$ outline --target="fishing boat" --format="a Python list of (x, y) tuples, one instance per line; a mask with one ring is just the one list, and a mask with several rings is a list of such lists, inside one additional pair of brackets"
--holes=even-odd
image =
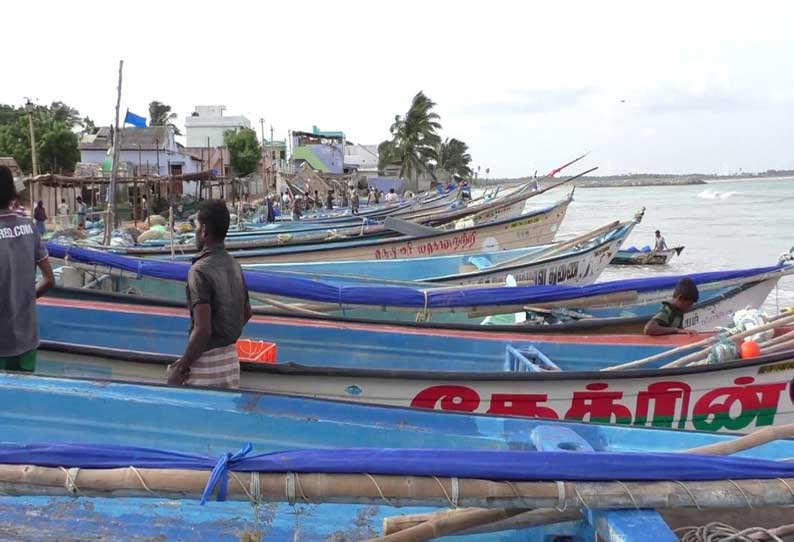
[[(393, 406), (422, 408), (672, 428), (684, 430), (743, 431), (772, 424), (794, 422), (790, 383), (794, 374), (794, 333), (784, 327), (768, 355), (750, 360), (667, 369), (662, 367), (697, 352), (703, 336), (575, 335), (458, 332), (254, 315), (238, 348), (244, 358), (242, 384), (246, 389)], [(37, 370), (44, 374), (148, 382), (163, 382), (166, 365), (184, 350), (190, 320), (185, 310), (140, 301), (136, 304), (112, 303), (87, 295), (82, 299), (44, 298), (38, 303), (42, 342)], [(604, 372), (604, 368), (629, 366), (643, 358), (650, 370)], [(779, 325), (794, 323), (791, 315)], [(709, 359), (703, 355), (692, 362)], [(262, 362), (266, 350), (271, 354)]]
[[(571, 269), (557, 266), (549, 275), (535, 278), (535, 286), (457, 285), (448, 286), (433, 284), (394, 285), (389, 283), (343, 284), (267, 272), (246, 272), (246, 280), (253, 300), (292, 313), (299, 312), (387, 321), (418, 320), (454, 323), (492, 323), (523, 326), (569, 319), (649, 318), (657, 312), (661, 303), (670, 299), (676, 284), (684, 276), (670, 276), (613, 281), (581, 286), (561, 285)], [(776, 265), (758, 268), (690, 274), (700, 290), (700, 304), (686, 315), (684, 327), (694, 331), (712, 331), (715, 327), (729, 325), (733, 312), (746, 307), (759, 308), (782, 277), (794, 273), (791, 254), (782, 257)], [(144, 289), (147, 280), (159, 279), (157, 295), (182, 299), (182, 286), (187, 279), (188, 265), (176, 262), (142, 260), (50, 243), (48, 247), (52, 257), (90, 265), (123, 270), (132, 278), (144, 277)]]
[[(794, 442), (776, 439), (789, 433), (759, 434), (751, 440), (703, 433), (674, 433), (658, 430), (376, 407), (247, 392), (186, 389), (0, 374), (0, 440), (0, 472), (3, 488), (0, 504), (4, 531), (24, 540), (120, 539), (137, 541), (194, 539), (197, 532), (206, 540), (365, 540), (404, 529), (403, 539), (422, 540), (475, 527), (497, 532), (486, 535), (488, 540), (515, 541), (561, 539), (580, 542), (620, 532), (626, 542), (664, 542), (673, 540), (671, 526), (655, 508), (674, 508), (700, 515), (712, 507), (740, 509), (753, 502), (756, 515), (767, 506), (790, 504), (792, 497), (786, 488), (794, 468), (783, 460), (794, 455)], [(552, 515), (536, 523), (493, 524), (531, 508)], [(433, 529), (434, 535), (419, 536), (416, 527)], [(716, 457), (741, 449), (742, 457)], [(483, 534), (474, 534), (459, 540), (483, 540)], [(444, 528), (437, 525), (438, 513), (446, 519)]]
[(563, 266), (578, 271), (565, 276), (563, 282), (569, 284), (587, 284), (596, 280), (642, 216), (634, 221), (626, 222), (615, 222), (564, 242), (467, 256), (445, 256), (409, 259), (383, 260), (368, 260), (244, 265), (245, 270), (288, 274), (295, 276), (342, 282), (360, 282), (373, 278), (391, 281), (407, 281), (449, 284), (481, 284), (504, 283), (509, 275), (518, 283), (536, 284), (538, 277), (548, 276), (554, 269)]
[(627, 249), (619, 251), (610, 263), (613, 265), (666, 265), (676, 256), (680, 255), (685, 247), (680, 246), (665, 250), (653, 250), (648, 247), (641, 249), (632, 246)]
[[(528, 200), (569, 181), (569, 179), (540, 191), (517, 190), (515, 194), (487, 202), (439, 212), (435, 210), (413, 213), (402, 221), (410, 226), (415, 222), (417, 226), (411, 227), (411, 234), (403, 237), (394, 237), (397, 233), (383, 224), (368, 225), (362, 221), (353, 227), (333, 228), (322, 227), (318, 229), (266, 234), (256, 233), (251, 239), (239, 238), (227, 240), (227, 249), (245, 251), (250, 255), (258, 250), (274, 252), (290, 248), (300, 252), (320, 250), (321, 246), (329, 250), (339, 246), (348, 247), (353, 245), (343, 243), (373, 244), (408, 240), (418, 237), (435, 242), (437, 237), (445, 234), (451, 239), (459, 232), (471, 234), (482, 228), (515, 224), (521, 219), (547, 215), (555, 216), (558, 226), (564, 216), (567, 206), (573, 200), (573, 192), (564, 200), (555, 205), (523, 214)], [(195, 252), (195, 245), (188, 236), (182, 240), (187, 243), (176, 247), (168, 246), (144, 246), (107, 249), (120, 253), (141, 256), (170, 256), (175, 247), (182, 255)], [(544, 228), (542, 241), (534, 241), (530, 234), (528, 241), (538, 243), (552, 241), (556, 227), (550, 237)], [(501, 228), (492, 229), (494, 233), (488, 233), (484, 230), (479, 232), (481, 236), (499, 235)], [(555, 212), (564, 207), (562, 214)], [(425, 228), (419, 227), (427, 223)]]
[[(455, 230), (429, 230), (420, 235), (405, 235), (396, 237), (367, 239), (345, 239), (320, 243), (297, 243), (266, 248), (256, 248), (258, 241), (226, 244), (229, 251), (243, 263), (300, 262), (321, 260), (326, 261), (361, 259), (381, 259), (414, 258), (435, 255), (468, 254), (517, 248), (548, 243), (553, 240), (572, 200), (572, 194), (552, 205), (519, 216), (481, 225), (475, 225)], [(152, 252), (147, 249), (128, 248), (115, 249), (110, 252), (135, 256), (166, 256), (165, 252), (158, 250)], [(183, 251), (177, 248), (175, 259), (189, 260), (195, 248)]]

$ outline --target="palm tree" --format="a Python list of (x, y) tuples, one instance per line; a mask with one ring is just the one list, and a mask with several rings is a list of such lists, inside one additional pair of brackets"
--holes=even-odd
[(155, 100), (149, 103), (150, 126), (171, 126), (177, 136), (182, 134), (172, 121), (177, 120), (178, 116), (175, 112), (171, 112), (171, 106), (167, 105)]
[(410, 108), (404, 117), (397, 115), (390, 129), (392, 140), (383, 142), (378, 148), (382, 151), (381, 164), (385, 164), (391, 161), (401, 161), (400, 177), (407, 178), (412, 181), (413, 189), (417, 188), (419, 174), (427, 171), (429, 162), (436, 159), (436, 150), (440, 142), (440, 138), (435, 131), (442, 127), (438, 121), (439, 115), (431, 111), (436, 104), (420, 91), (413, 99)]
[(450, 139), (448, 138), (438, 145), (436, 163), (438, 168), (442, 169), (451, 174), (456, 174), (462, 177), (467, 177), (471, 175), (472, 171), (469, 165), (471, 161), (471, 157), (469, 153), (467, 144), (455, 138)]

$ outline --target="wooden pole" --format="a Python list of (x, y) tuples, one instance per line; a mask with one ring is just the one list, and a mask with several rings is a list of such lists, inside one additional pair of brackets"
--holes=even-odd
[[(678, 347), (667, 351), (634, 361), (613, 366), (602, 369), (602, 371), (608, 371), (625, 369), (638, 367), (695, 348), (711, 345), (719, 340), (719, 335), (715, 335), (691, 344)], [(731, 336), (733, 340), (746, 337), (762, 331), (790, 323), (794, 323), (794, 312), (787, 312), (770, 318), (767, 324), (758, 328)], [(676, 360), (676, 365), (669, 364), (664, 367), (671, 367), (678, 366), (680, 360)]]
[[(461, 478), (458, 482), (459, 492), (458, 505), (485, 508), (550, 508), (573, 509), (586, 507), (595, 510), (646, 508), (742, 508), (766, 506), (790, 506), (794, 501), (791, 490), (794, 479), (642, 482), (563, 482), (561, 487), (555, 482), (492, 481)], [(9, 496), (73, 496), (183, 498), (198, 499), (203, 492), (211, 471), (142, 468), (80, 469), (73, 481), (78, 493), (67, 489), (68, 471), (60, 468), (25, 465), (0, 465), (0, 491)], [(259, 499), (271, 502), (308, 501), (315, 503), (333, 503), (382, 505), (385, 501), (394, 506), (430, 506), (441, 507), (449, 505), (449, 480), (442, 489), (436, 477), (309, 473), (254, 473), (259, 479)], [(227, 499), (235, 501), (249, 501), (251, 482), (249, 474), (233, 473), (229, 480)], [(293, 497), (284, 492), (290, 478), (299, 489)]]
[(120, 142), (122, 136), (119, 128), (120, 110), (120, 105), (122, 86), (123, 60), (119, 60), (119, 69), (117, 93), (117, 100), (115, 114), (115, 125), (113, 147), (113, 158), (109, 191), (109, 198), (108, 213), (105, 226), (104, 245), (110, 245), (111, 233), (116, 221), (116, 186), (118, 173)]

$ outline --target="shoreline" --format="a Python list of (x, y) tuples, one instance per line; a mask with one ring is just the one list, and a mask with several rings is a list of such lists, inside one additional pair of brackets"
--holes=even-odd
[[(660, 175), (649, 174), (645, 175), (630, 175), (594, 177), (584, 177), (573, 181), (570, 185), (582, 188), (619, 187), (669, 186), (706, 185), (712, 182), (727, 181), (742, 182), (765, 181), (794, 181), (794, 174), (789, 175), (749, 176), (725, 176), (696, 174), (690, 175)], [(529, 178), (514, 178), (510, 179), (492, 179), (485, 181), (477, 181), (477, 186), (494, 186), (502, 184), (516, 184), (526, 182)], [(552, 182), (547, 180), (538, 182), (541, 187), (549, 186)], [(561, 176), (556, 178), (554, 182), (564, 181), (571, 176)]]

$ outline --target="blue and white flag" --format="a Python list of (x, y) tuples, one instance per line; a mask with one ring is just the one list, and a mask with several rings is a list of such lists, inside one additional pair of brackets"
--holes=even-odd
[(130, 124), (138, 128), (146, 128), (146, 118), (135, 114), (127, 110), (126, 115), (124, 121), (125, 124)]

